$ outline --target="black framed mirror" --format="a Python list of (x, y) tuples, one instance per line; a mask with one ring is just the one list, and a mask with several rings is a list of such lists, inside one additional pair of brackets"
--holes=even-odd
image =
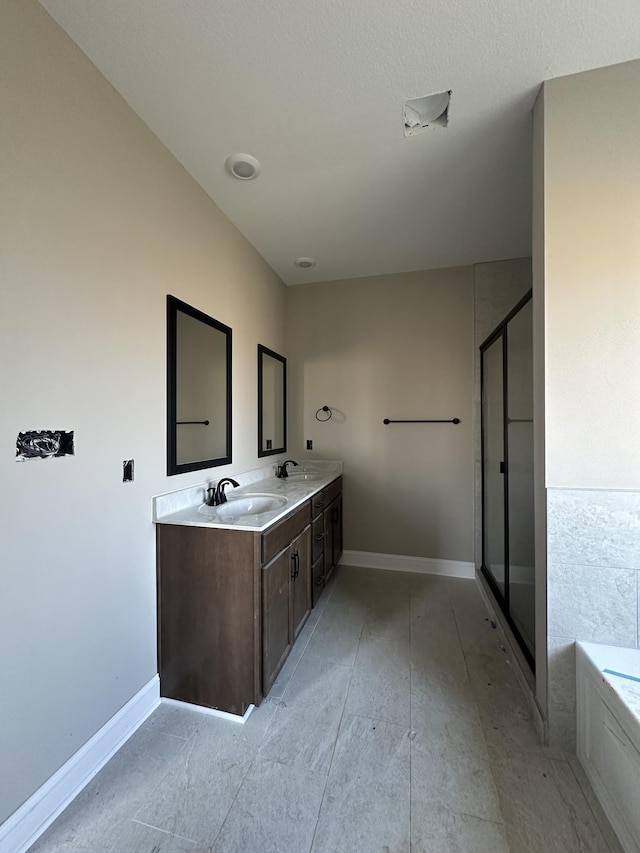
[(262, 457), (285, 452), (287, 448), (286, 439), (286, 406), (287, 402), (286, 383), (286, 358), (262, 345), (258, 345), (258, 456)]
[(232, 461), (231, 415), (232, 411), (231, 380), (232, 329), (208, 315), (168, 294), (167, 299), (167, 474), (172, 475), (227, 464)]

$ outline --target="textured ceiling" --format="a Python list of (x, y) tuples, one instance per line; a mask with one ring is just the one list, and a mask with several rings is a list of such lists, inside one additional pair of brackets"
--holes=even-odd
[[(531, 108), (542, 80), (640, 57), (640, 3), (636, 0), (350, 0), (136, 0), (41, 0), (42, 4), (287, 284), (457, 265), (526, 255), (530, 252)], [(453, 90), (448, 128), (434, 127), (407, 139), (403, 133), (403, 101), (447, 89)], [(235, 181), (224, 169), (225, 158), (234, 151), (252, 154), (262, 163), (262, 175), (250, 182)], [(292, 263), (299, 255), (316, 258), (316, 268), (301, 272)], [(594, 121), (606, 120), (606, 104), (594, 105)]]

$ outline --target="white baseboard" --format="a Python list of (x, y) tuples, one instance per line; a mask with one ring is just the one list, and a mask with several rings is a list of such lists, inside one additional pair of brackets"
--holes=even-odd
[(159, 679), (157, 674), (51, 777), (19, 808), (0, 827), (0, 853), (24, 853), (50, 825), (139, 727), (159, 704)]
[(460, 578), (475, 579), (475, 568), (472, 562), (457, 561), (369, 552), (344, 550), (339, 565), (436, 575)]
[(162, 704), (194, 711), (241, 724), (245, 723), (256, 706), (250, 703), (243, 716), (203, 706), (163, 697), (161, 700)]

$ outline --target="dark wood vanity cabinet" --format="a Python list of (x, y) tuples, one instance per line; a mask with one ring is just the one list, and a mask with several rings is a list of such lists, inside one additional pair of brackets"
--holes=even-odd
[(325, 546), (324, 550), (325, 568), (325, 583), (329, 580), (338, 563), (343, 551), (342, 512), (342, 498), (340, 494), (331, 503), (325, 511)]
[(292, 644), (297, 638), (309, 615), (312, 606), (311, 597), (310, 526), (307, 526), (303, 532), (292, 544), (289, 549), (291, 553), (290, 558), (293, 562), (291, 569), (291, 598), (290, 602), (291, 632)]
[(337, 480), (264, 532), (165, 524), (157, 524), (158, 658), (162, 696), (242, 715), (251, 704), (259, 704), (272, 686), (311, 610), (342, 553), (341, 479)]
[(157, 541), (158, 666), (160, 677), (161, 696), (243, 715), (249, 706), (261, 700), (262, 681), (261, 664), (261, 616), (260, 535), (252, 532), (166, 524), (157, 524)]
[(312, 499), (312, 607), (315, 605), (339, 561), (343, 548), (342, 505), (342, 478), (338, 478)]
[(230, 529), (163, 524), (157, 524), (158, 656), (162, 696), (242, 715), (251, 704), (259, 704), (272, 685), (309, 613), (311, 606), (310, 524), (312, 504), (308, 501), (263, 533)]
[(320, 514), (312, 520), (311, 535), (312, 560), (311, 575), (311, 589), (312, 605), (314, 607), (324, 588), (324, 556), (325, 522), (324, 513), (320, 510)]
[(263, 695), (267, 694), (285, 661), (294, 642), (307, 619), (311, 608), (310, 583), (310, 526), (308, 526), (281, 552), (262, 568), (262, 581)]
[(262, 652), (263, 694), (267, 694), (292, 647), (290, 625), (290, 559), (289, 550), (287, 549), (262, 568)]

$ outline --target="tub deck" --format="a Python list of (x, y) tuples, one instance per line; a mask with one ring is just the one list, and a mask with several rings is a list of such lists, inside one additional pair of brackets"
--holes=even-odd
[(640, 650), (578, 642), (576, 646), (577, 714), (577, 753), (586, 773), (626, 853), (640, 853)]

